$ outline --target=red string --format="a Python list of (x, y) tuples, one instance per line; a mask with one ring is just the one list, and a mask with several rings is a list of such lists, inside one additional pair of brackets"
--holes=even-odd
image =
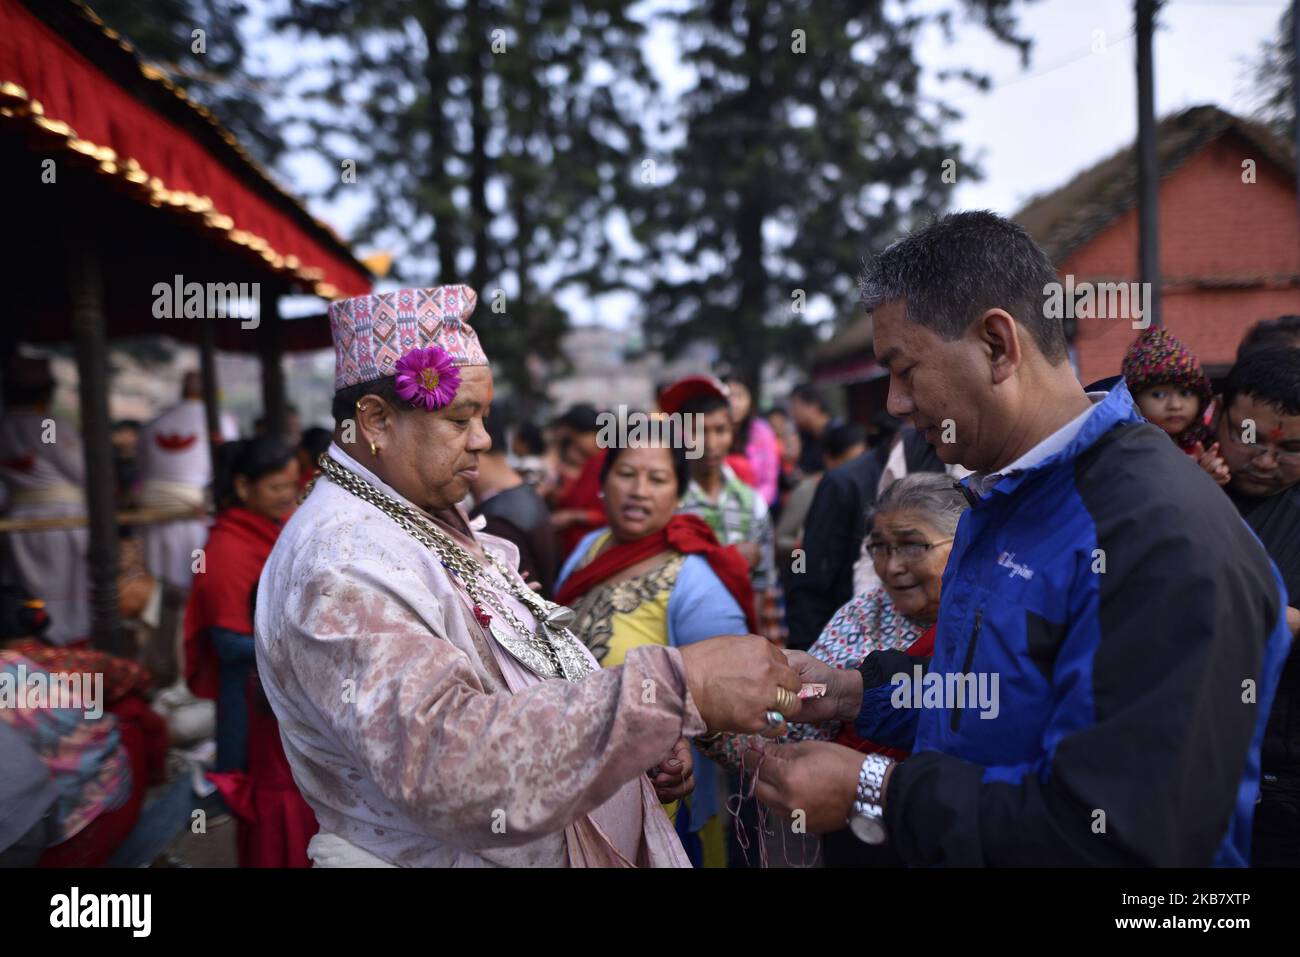
[[(740, 815), (744, 802), (752, 798), (756, 804), (756, 820), (759, 839), (758, 855), (760, 868), (770, 868), (770, 863), (767, 848), (767, 806), (756, 798), (756, 787), (766, 755), (765, 749), (754, 747), (753, 743), (747, 743), (744, 753), (754, 752), (759, 755), (747, 790), (746, 785), (746, 766), (742, 756), (740, 771), (740, 785), (738, 793), (730, 796), (725, 803), (726, 809), (733, 819), (736, 839), (748, 867), (750, 863), (748, 852), (750, 843)], [(820, 857), (820, 846), (811, 863), (806, 860), (806, 835), (800, 843), (800, 869), (815, 866)], [(789, 858), (785, 827), (781, 826), (782, 856), (787, 867), (794, 867)]]
[[(749, 846), (749, 839), (739, 814), (746, 800), (754, 798), (756, 802), (757, 822), (760, 836), (759, 849), (759, 868), (768, 868), (766, 841), (761, 838), (766, 833), (766, 807), (755, 798), (759, 774), (767, 753), (762, 749), (754, 747), (752, 743), (747, 743), (742, 758), (740, 769), (740, 785), (738, 793), (730, 796), (725, 805), (733, 820), (736, 839), (745, 859), (746, 866), (750, 865), (748, 852)], [(760, 756), (754, 768), (746, 794), (746, 765), (744, 759), (751, 752), (755, 752)]]

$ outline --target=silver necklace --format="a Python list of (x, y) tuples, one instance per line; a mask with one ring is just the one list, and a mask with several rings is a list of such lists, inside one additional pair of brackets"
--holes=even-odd
[[(342, 488), (377, 508), (435, 554), (442, 565), (459, 581), (474, 603), (474, 614), (479, 623), (525, 667), (542, 677), (561, 677), (574, 682), (595, 670), (576, 637), (568, 630), (575, 617), (571, 609), (543, 599), (526, 586), (486, 547), (483, 551), (497, 575), (492, 579), (483, 564), (420, 511), (391, 497), (368, 481), (345, 468), (327, 455), (322, 455), (319, 464), (323, 475)], [(539, 624), (532, 629), (499, 598), (495, 586), (503, 585), (528, 610)], [(488, 607), (509, 624), (513, 634), (495, 624), (497, 618), (487, 613)]]

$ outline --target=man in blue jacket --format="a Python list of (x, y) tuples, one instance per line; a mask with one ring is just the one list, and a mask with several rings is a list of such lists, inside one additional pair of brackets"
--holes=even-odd
[(828, 683), (828, 696), (805, 704), (799, 720), (850, 719), (862, 736), (913, 752), (903, 763), (821, 742), (775, 747), (761, 766), (758, 797), (819, 833), (848, 826), (868, 843), (890, 840), (908, 865), (1244, 865), (1249, 859), (1251, 820), (1259, 784), (1259, 744), (1289, 643), (1285, 589), (1266, 553), (1214, 482), (1160, 430), (1142, 420), (1122, 382), (1106, 393), (1086, 394), (1070, 368), (1061, 320), (1044, 308), (1059, 279), (1045, 254), (1020, 226), (988, 212), (949, 215), (891, 246), (869, 266), (861, 281), (865, 304), (874, 314), (875, 353), (891, 374), (888, 409), (926, 434), (942, 460), (975, 470), (962, 484), (972, 505), (961, 521), (944, 577), (933, 658), (927, 663), (888, 652), (871, 655), (858, 670), (835, 670), (799, 652), (788, 653), (806, 680)]

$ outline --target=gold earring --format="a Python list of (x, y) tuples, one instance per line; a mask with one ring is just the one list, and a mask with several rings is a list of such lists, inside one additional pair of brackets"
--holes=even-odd
[(372, 453), (372, 456), (378, 457), (380, 454), (375, 442), (372, 441), (370, 444), (370, 449)]

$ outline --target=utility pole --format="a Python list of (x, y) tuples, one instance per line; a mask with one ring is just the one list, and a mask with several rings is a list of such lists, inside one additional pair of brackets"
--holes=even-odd
[(1291, 9), (1292, 79), (1292, 89), (1294, 118), (1293, 133), (1295, 148), (1297, 200), (1297, 217), (1300, 222), (1300, 0), (1293, 0)]
[(1138, 149), (1139, 280), (1150, 290), (1148, 304), (1150, 325), (1157, 328), (1163, 325), (1158, 231), (1159, 221), (1158, 206), (1159, 170), (1154, 94), (1153, 39), (1156, 14), (1163, 0), (1136, 0), (1137, 71), (1138, 91)]

